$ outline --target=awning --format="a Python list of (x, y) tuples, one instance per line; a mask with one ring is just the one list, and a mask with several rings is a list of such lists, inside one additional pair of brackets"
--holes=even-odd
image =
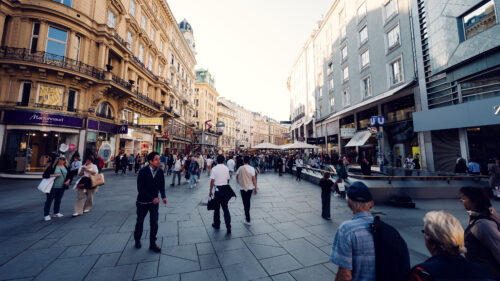
[(357, 132), (348, 143), (346, 146), (347, 147), (355, 147), (364, 145), (369, 138), (370, 138), (371, 134), (369, 131), (360, 131), (362, 132)]

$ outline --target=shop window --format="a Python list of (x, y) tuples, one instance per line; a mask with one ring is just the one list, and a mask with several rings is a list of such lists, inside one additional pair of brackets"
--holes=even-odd
[(20, 89), (20, 93), (18, 105), (23, 106), (28, 106), (30, 97), (31, 89), (32, 84), (28, 82), (23, 82), (21, 85)]
[(130, 0), (130, 14), (135, 17), (136, 5), (136, 4), (135, 0)]
[(38, 43), (40, 27), (40, 22), (39, 24), (38, 22), (33, 24), (31, 40), (30, 47), (30, 53), (32, 54), (36, 52)]
[(96, 115), (100, 117), (109, 119), (113, 119), (113, 110), (111, 106), (108, 102), (102, 102), (99, 106)]
[(64, 60), (64, 56), (66, 55), (67, 37), (67, 31), (66, 31), (50, 26), (49, 28), (46, 47), (46, 59), (51, 60), (60, 60), (60, 61)]
[(72, 0), (52, 0), (54, 1), (70, 7), (72, 7)]
[(490, 0), (479, 6), (474, 8), (465, 14), (462, 18), (465, 39), (468, 39), (477, 34), (488, 29), (493, 26), (497, 24), (497, 20), (495, 8), (495, 2), (492, 0)]
[(116, 26), (116, 15), (110, 10), (108, 10), (108, 17), (107, 26), (111, 28), (115, 28)]
[(389, 31), (386, 33), (387, 49), (390, 50), (400, 45), (400, 29), (399, 24), (398, 24)]
[(67, 110), (70, 111), (75, 111), (76, 107), (76, 100), (77, 92), (74, 90), (70, 89), (68, 92), (68, 101)]

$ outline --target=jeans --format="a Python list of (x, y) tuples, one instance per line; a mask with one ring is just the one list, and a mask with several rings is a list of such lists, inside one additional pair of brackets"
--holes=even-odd
[(173, 171), (172, 178), (172, 183), (170, 184), (175, 185), (175, 180), (177, 174), (178, 180), (178, 185), (180, 185), (181, 179), (181, 171)]
[(191, 174), (190, 177), (190, 187), (193, 187), (196, 183), (196, 174)]
[(46, 199), (44, 207), (44, 216), (48, 216), (50, 214), (50, 210), (52, 203), (53, 200), (54, 202), (54, 214), (56, 214), (60, 212), (60, 207), (62, 198), (64, 194), (65, 189), (63, 188), (52, 188), (50, 192), (51, 193), (46, 194)]
[(231, 229), (231, 217), (228, 206), (228, 201), (224, 200), (220, 200), (218, 197), (218, 192), (215, 192), (214, 196), (216, 205), (215, 204), (214, 217), (214, 225), (219, 228), (221, 223), (220, 218), (220, 210), (221, 206), (224, 213), (224, 218), (225, 224), (227, 229)]
[(322, 217), (325, 218), (330, 218), (330, 208), (331, 194), (331, 190), (323, 190), (321, 194), (322, 206)]
[(250, 222), (250, 201), (252, 194), (253, 190), (244, 191), (246, 190), (240, 190), (242, 198), (244, 209), (246, 220), (248, 222)]
[(150, 203), (148, 204), (144, 204), (136, 203), (137, 209), (137, 219), (134, 234), (134, 238), (137, 242), (141, 239), (143, 231), (143, 227), (144, 219), (149, 211), (150, 217), (150, 242), (151, 244), (156, 241), (156, 237), (158, 230), (158, 216), (159, 204), (154, 204)]

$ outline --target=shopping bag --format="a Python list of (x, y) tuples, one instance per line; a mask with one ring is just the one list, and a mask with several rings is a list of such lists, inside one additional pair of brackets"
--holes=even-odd
[(209, 198), (207, 204), (207, 210), (215, 210), (216, 203), (214, 198), (210, 197)]
[(51, 190), (55, 180), (55, 177), (52, 177), (48, 178), (43, 178), (41, 182), (39, 184), (37, 188), (39, 190), (42, 192), (46, 193), (50, 193)]
[(94, 188), (98, 187), (99, 186), (104, 185), (104, 175), (102, 174), (95, 174), (97, 175), (92, 175), (90, 176), (91, 182), (91, 187)]

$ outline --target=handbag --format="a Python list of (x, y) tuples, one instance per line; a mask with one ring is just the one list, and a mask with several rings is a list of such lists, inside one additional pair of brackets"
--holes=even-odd
[(42, 192), (46, 193), (50, 193), (51, 190), (55, 180), (55, 177), (52, 177), (48, 178), (43, 178), (41, 182), (39, 184), (37, 188), (39, 190)]
[(104, 176), (101, 172), (101, 174), (92, 175), (90, 176), (91, 182), (91, 186), (92, 188), (96, 188), (96, 187), (104, 185), (105, 181), (104, 180)]
[(215, 210), (216, 204), (215, 199), (210, 197), (209, 198), (207, 202), (207, 210)]

